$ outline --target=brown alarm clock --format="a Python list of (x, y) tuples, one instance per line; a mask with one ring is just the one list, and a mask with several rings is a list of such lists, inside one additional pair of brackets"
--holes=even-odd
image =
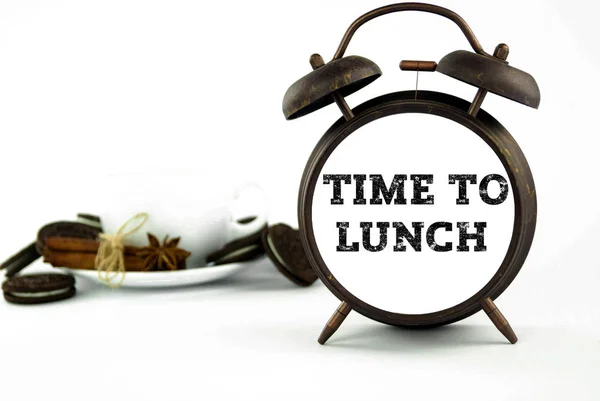
[[(315, 147), (307, 163), (300, 183), (298, 209), (300, 237), (309, 262), (323, 283), (341, 302), (319, 337), (319, 343), (324, 344), (338, 328), (351, 310), (382, 323), (413, 328), (431, 328), (462, 320), (483, 309), (495, 325), (512, 344), (517, 341), (516, 335), (494, 302), (509, 286), (524, 264), (534, 237), (537, 210), (535, 186), (530, 168), (521, 149), (508, 130), (490, 114), (480, 108), (487, 92), (538, 109), (541, 92), (532, 76), (507, 64), (508, 46), (500, 43), (491, 55), (485, 51), (466, 22), (456, 13), (436, 5), (417, 3), (398, 3), (375, 9), (361, 16), (350, 25), (332, 59), (326, 64), (318, 53), (310, 56), (312, 71), (291, 85), (282, 100), (285, 119), (294, 120), (335, 102), (343, 116), (327, 130)], [(440, 15), (454, 22), (461, 29), (473, 51), (457, 50), (438, 61), (400, 61), (401, 71), (438, 72), (478, 88), (471, 102), (446, 93), (411, 90), (388, 93), (351, 109), (345, 98), (379, 78), (383, 72), (372, 60), (358, 56), (344, 56), (355, 31), (365, 23), (383, 15), (402, 11), (420, 11)]]

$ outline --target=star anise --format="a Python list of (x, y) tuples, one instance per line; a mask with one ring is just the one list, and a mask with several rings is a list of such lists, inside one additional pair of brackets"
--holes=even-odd
[(153, 234), (148, 233), (149, 246), (144, 247), (139, 250), (136, 255), (144, 258), (143, 267), (143, 271), (153, 271), (174, 270), (183, 269), (185, 266), (185, 259), (191, 255), (191, 253), (177, 247), (181, 237), (174, 238), (169, 240), (168, 235), (164, 238), (162, 245), (158, 239)]

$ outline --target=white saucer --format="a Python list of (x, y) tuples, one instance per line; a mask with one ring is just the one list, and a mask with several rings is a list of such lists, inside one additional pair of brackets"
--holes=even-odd
[[(161, 288), (202, 284), (216, 281), (232, 275), (246, 268), (261, 262), (264, 257), (259, 258), (248, 262), (234, 263), (221, 265), (172, 271), (150, 272), (127, 272), (123, 281), (120, 287), (137, 288)], [(102, 284), (106, 284), (98, 277), (98, 273), (94, 270), (85, 270), (61, 268), (63, 272), (80, 277), (84, 277)]]

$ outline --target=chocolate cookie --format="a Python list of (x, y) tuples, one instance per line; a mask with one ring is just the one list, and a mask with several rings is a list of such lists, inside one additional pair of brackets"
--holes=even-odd
[(284, 224), (278, 224), (268, 228), (263, 232), (262, 241), (266, 252), (277, 268), (283, 275), (296, 284), (300, 286), (309, 286), (318, 278), (308, 261), (302, 245), (298, 231)]
[(245, 237), (232, 241), (219, 250), (207, 256), (207, 263), (212, 263), (215, 265), (219, 265), (231, 263), (236, 263), (251, 260), (265, 253), (263, 248), (261, 239), (264, 231), (268, 228), (265, 224), (262, 229)]
[(37, 242), (33, 242), (11, 257), (7, 260), (0, 264), (0, 270), (6, 269), (6, 277), (11, 277), (38, 259), (41, 255), (37, 249)]
[(99, 227), (79, 222), (61, 221), (49, 224), (41, 228), (38, 233), (36, 244), (36, 250), (43, 255), (46, 239), (52, 237), (71, 238), (88, 239), (95, 240), (102, 231)]
[(72, 276), (61, 274), (56, 274), (34, 274), (17, 276), (6, 281), (2, 285), (5, 300), (12, 303), (19, 304), (37, 304), (57, 301), (69, 298), (75, 295), (75, 280)]
[[(45, 225), (38, 231), (37, 240), (26, 247), (0, 265), (0, 269), (6, 269), (6, 277), (12, 277), (39, 258), (44, 252), (45, 242), (48, 237), (61, 237), (91, 239), (96, 239), (102, 231), (101, 227), (79, 222), (60, 221)], [(88, 215), (89, 220), (95, 216)]]

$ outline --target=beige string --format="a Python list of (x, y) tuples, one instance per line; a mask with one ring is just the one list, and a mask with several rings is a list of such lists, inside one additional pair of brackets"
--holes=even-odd
[[(115, 234), (107, 234), (103, 233), (99, 234), (100, 244), (95, 260), (95, 265), (99, 279), (107, 284), (110, 288), (119, 288), (125, 277), (124, 246), (123, 242), (126, 237), (138, 231), (148, 220), (148, 213), (138, 213), (125, 222), (117, 231)], [(137, 225), (128, 231), (124, 231), (135, 219), (142, 219)], [(119, 281), (113, 282), (119, 276)]]

